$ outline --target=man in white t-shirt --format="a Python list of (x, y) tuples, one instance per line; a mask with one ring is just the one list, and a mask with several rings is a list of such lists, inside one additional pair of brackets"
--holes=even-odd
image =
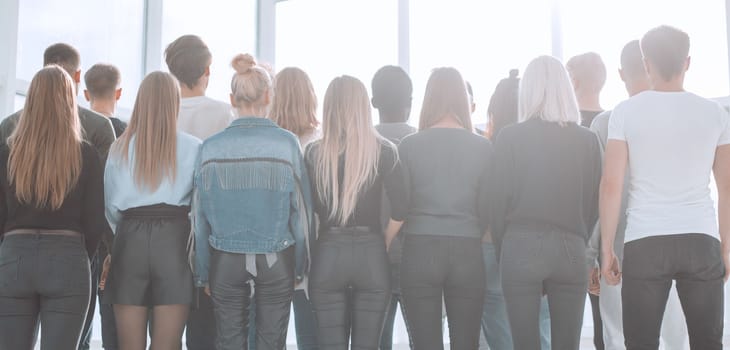
[(179, 80), (182, 96), (178, 120), (178, 129), (204, 140), (228, 127), (232, 119), (231, 105), (205, 96), (209, 81), (212, 56), (207, 46), (199, 37), (192, 35), (185, 35), (172, 42), (165, 50), (165, 58), (169, 71)]
[[(606, 350), (626, 350), (624, 339), (621, 300), (621, 283), (614, 285), (607, 285), (605, 278), (601, 278), (599, 283), (600, 299), (599, 303), (603, 329), (603, 338)], [(662, 322), (661, 335), (662, 344), (665, 350), (680, 350), (689, 349), (686, 324), (677, 293), (675, 288), (671, 288)], [(630, 97), (638, 94), (651, 88), (644, 66), (639, 40), (635, 40), (626, 44), (621, 53), (619, 74)], [(625, 213), (627, 204), (628, 182), (625, 181), (623, 191), (621, 213), (615, 238), (614, 252), (620, 263), (623, 259), (624, 241), (624, 234), (626, 226), (626, 217)], [(598, 136), (602, 148), (605, 149), (608, 138), (608, 125), (612, 111), (606, 111), (595, 117), (590, 127)], [(600, 231), (597, 226), (595, 231), (589, 242), (587, 253), (591, 267), (598, 259)]]
[[(658, 349), (662, 317), (671, 285), (675, 281), (686, 319), (692, 349), (722, 350), (723, 320), (723, 283), (728, 274), (730, 251), (730, 207), (727, 202), (730, 194), (730, 116), (719, 104), (684, 91), (683, 84), (685, 73), (689, 66), (689, 38), (686, 33), (668, 26), (660, 26), (646, 33), (640, 43), (646, 68), (653, 90), (641, 92), (613, 109), (609, 124), (603, 178), (601, 184), (600, 210), (602, 275), (610, 285), (618, 284), (622, 278), (623, 326), (627, 349)], [(614, 242), (619, 216), (623, 184), (628, 165), (630, 167), (627, 216), (623, 265), (623, 277), (614, 249)], [(719, 230), (709, 187), (711, 173), (714, 169), (719, 195)]]
[[(169, 44), (165, 51), (165, 58), (169, 71), (179, 80), (182, 96), (178, 118), (178, 129), (182, 131), (204, 140), (228, 127), (232, 120), (231, 105), (212, 99), (205, 96), (210, 74), (210, 67), (212, 56), (207, 46), (199, 37), (192, 35), (184, 35)], [(215, 333), (215, 323), (212, 302), (210, 297), (201, 287), (196, 290), (196, 299), (189, 315), (186, 332), (186, 347), (190, 350), (207, 350), (214, 349)]]

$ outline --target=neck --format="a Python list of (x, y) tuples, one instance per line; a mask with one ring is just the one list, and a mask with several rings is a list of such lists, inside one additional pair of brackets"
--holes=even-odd
[(407, 113), (403, 112), (404, 113), (400, 113), (386, 112), (380, 111), (379, 114), (379, 120), (381, 124), (404, 123), (407, 121), (408, 117)]
[(197, 97), (201, 96), (205, 96), (205, 90), (206, 90), (203, 84), (199, 84), (193, 87), (192, 89), (188, 87), (184, 84), (180, 84), (181, 88), (181, 97), (184, 98)]
[(600, 105), (600, 99), (598, 94), (589, 93), (591, 94), (577, 92), (576, 95), (577, 102), (580, 110), (591, 111), (599, 111), (603, 110)]
[(114, 99), (105, 100), (101, 99), (92, 99), (90, 102), (90, 109), (109, 118), (114, 116), (116, 104), (116, 100)]
[(260, 108), (246, 107), (241, 107), (243, 108), (238, 108), (236, 109), (238, 117), (254, 117), (265, 118), (267, 113), (265, 109)]
[(452, 128), (459, 129), (464, 128), (464, 126), (460, 124), (456, 118), (451, 116), (446, 116), (431, 126), (429, 127), (432, 128)]
[(683, 76), (679, 75), (669, 80), (657, 79), (653, 79), (652, 86), (653, 90), (663, 92), (681, 92), (685, 91), (683, 85)]

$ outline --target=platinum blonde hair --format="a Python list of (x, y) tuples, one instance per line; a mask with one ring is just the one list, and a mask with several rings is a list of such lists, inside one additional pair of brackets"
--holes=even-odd
[(518, 108), (519, 122), (535, 119), (559, 123), (563, 125), (580, 122), (580, 114), (571, 81), (565, 68), (559, 60), (551, 56), (540, 56), (531, 61), (527, 66), (520, 84)]

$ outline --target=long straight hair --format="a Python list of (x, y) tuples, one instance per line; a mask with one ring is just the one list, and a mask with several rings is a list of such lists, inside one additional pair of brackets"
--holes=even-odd
[(10, 149), (8, 169), (9, 182), (15, 186), (15, 194), (20, 202), (34, 205), (38, 208), (49, 207), (55, 211), (61, 207), (67, 195), (77, 184), (82, 168), (82, 157), (81, 150), (82, 136), (75, 96), (75, 88), (72, 79), (60, 66), (50, 65), (38, 71), (32, 80), (21, 116), (15, 130), (9, 138), (8, 143)]
[[(320, 198), (328, 202), (329, 218), (344, 226), (354, 211), (360, 191), (371, 184), (376, 174), (380, 155), (380, 145), (384, 141), (373, 128), (370, 103), (365, 85), (356, 78), (349, 76), (340, 76), (331, 82), (324, 97), (323, 114), (323, 137), (315, 159), (314, 175), (317, 192)], [(339, 157), (344, 156), (344, 165), (342, 183), (339, 179), (340, 167)]]
[(283, 128), (290, 131), (300, 137), (312, 132), (317, 128), (319, 122), (316, 118), (317, 102), (317, 98), (310, 80), (307, 74), (301, 69), (294, 67), (288, 67), (279, 72), (274, 79), (274, 88), (275, 92), (269, 118)]
[(451, 118), (456, 121), (464, 128), (468, 130), (472, 130), (471, 116), (469, 99), (467, 91), (466, 84), (461, 75), (455, 68), (447, 67), (434, 69), (428, 81), (421, 111), (419, 126), (419, 130), (427, 129), (446, 118)]
[(537, 118), (545, 121), (558, 123), (562, 125), (580, 122), (580, 115), (576, 99), (571, 81), (565, 68), (559, 60), (550, 56), (540, 56), (531, 61), (525, 70), (519, 89), (519, 122)]
[(130, 165), (130, 143), (134, 142), (134, 162), (133, 167), (135, 184), (139, 189), (153, 191), (157, 190), (165, 177), (173, 182), (176, 176), (177, 144), (177, 120), (180, 103), (180, 90), (177, 80), (169, 73), (157, 71), (146, 76), (140, 86), (137, 96), (128, 128), (112, 146), (112, 152), (121, 158), (124, 163)]

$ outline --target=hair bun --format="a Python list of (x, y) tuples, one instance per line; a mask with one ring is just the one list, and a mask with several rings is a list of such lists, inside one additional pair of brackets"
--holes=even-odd
[(512, 79), (516, 79), (518, 77), (519, 71), (518, 69), (513, 69), (509, 71), (509, 78)]
[(237, 54), (233, 59), (231, 63), (232, 68), (239, 74), (244, 74), (248, 72), (257, 65), (257, 64), (253, 56), (249, 54)]

